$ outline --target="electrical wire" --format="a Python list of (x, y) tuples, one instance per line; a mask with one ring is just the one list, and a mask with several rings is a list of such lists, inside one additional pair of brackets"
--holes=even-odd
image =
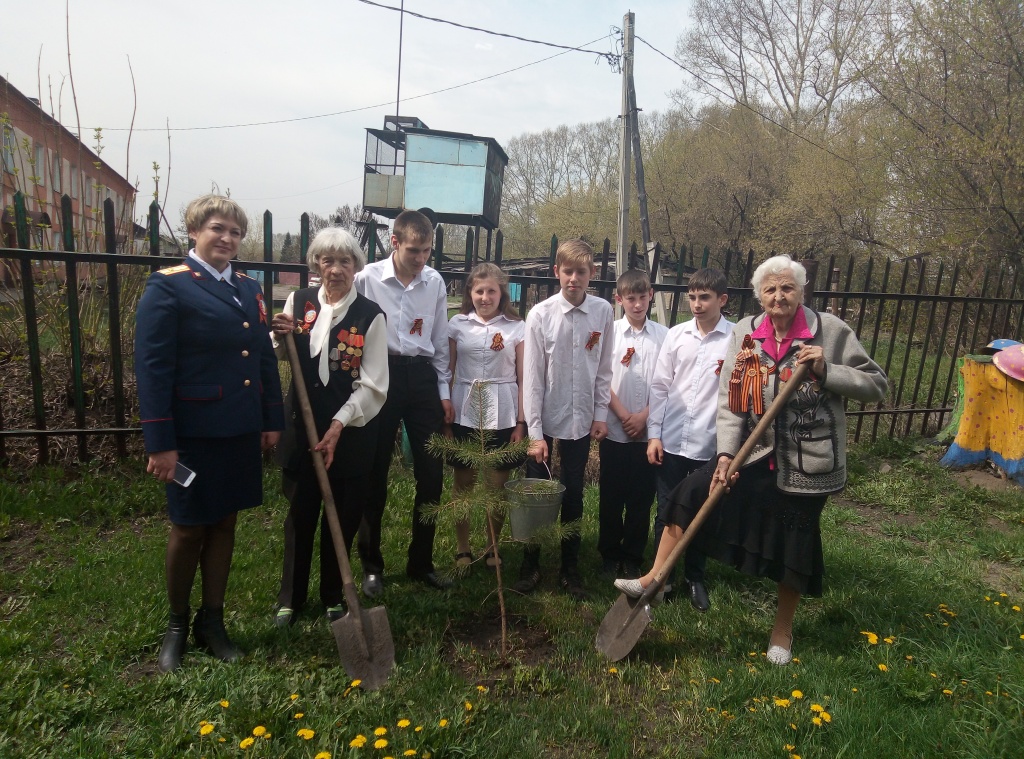
[[(180, 127), (136, 128), (122, 127), (94, 127), (82, 128), (86, 131), (101, 129), (106, 132), (122, 131), (143, 132), (175, 132), (204, 131), (284, 124), (327, 118), (376, 109), (392, 105), (393, 100), (381, 103), (328, 113), (274, 120), (223, 125)], [(448, 87), (402, 99), (405, 102), (420, 99), (458, 89), (492, 79), (542, 63), (567, 54), (570, 49), (503, 71)], [(610, 35), (605, 35), (584, 44), (588, 45), (606, 38)]]
[[(368, 5), (401, 13), (425, 20), (449, 25), (463, 29), (516, 40), (565, 50), (567, 52), (580, 52), (595, 55), (605, 59), (611, 65), (617, 65), (619, 56), (613, 53), (609, 53), (570, 46), (527, 38), (507, 33), (494, 31), (467, 25), (444, 19), (428, 16), (400, 8), (387, 5), (369, 0), (359, 0), (357, 1)], [(594, 43), (584, 43), (588, 45)]]
[(762, 119), (769, 122), (790, 134), (850, 165), (855, 165), (849, 159), (836, 153), (830, 149), (799, 133), (789, 128), (745, 102), (738, 100), (735, 96), (715, 85), (691, 70), (654, 46), (638, 35), (634, 35), (634, 39), (641, 42), (653, 51), (666, 59), (691, 76), (737, 104), (749, 110)]

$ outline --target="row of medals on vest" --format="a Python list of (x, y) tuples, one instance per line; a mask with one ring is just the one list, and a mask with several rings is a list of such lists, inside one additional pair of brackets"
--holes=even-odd
[[(328, 366), (331, 371), (347, 371), (354, 380), (360, 376), (359, 368), (365, 342), (364, 336), (360, 334), (357, 327), (353, 325), (348, 330), (342, 329), (338, 332), (337, 337), (339, 341), (337, 347), (331, 349), (328, 356), (329, 362)], [(296, 328), (296, 332), (301, 333), (310, 331), (317, 317), (317, 311), (307, 302), (303, 323)]]

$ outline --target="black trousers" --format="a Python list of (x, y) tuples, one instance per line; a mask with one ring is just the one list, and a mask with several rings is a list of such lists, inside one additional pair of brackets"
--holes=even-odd
[(403, 421), (412, 448), (416, 486), (412, 520), (412, 539), (408, 549), (407, 575), (418, 577), (434, 571), (432, 555), (436, 525), (423, 517), (423, 505), (439, 503), (443, 485), (443, 464), (441, 459), (428, 454), (425, 447), (430, 436), (442, 430), (444, 416), (438, 389), (436, 372), (427, 362), (407, 364), (389, 360), (390, 377), (388, 397), (378, 416), (380, 426), (376, 453), (369, 477), (369, 496), (359, 529), (358, 548), (364, 573), (383, 574), (384, 562), (381, 550), (382, 523), (388, 492), (388, 476), (399, 426)]
[[(279, 606), (299, 610), (307, 602), (314, 541), (319, 521), (320, 526), (320, 599), (325, 606), (341, 605), (343, 598), (343, 586), (336, 553), (325, 511), (321, 514), (322, 497), (311, 456), (306, 454), (297, 472), (283, 472), (282, 479), (283, 492), (291, 504), (284, 525), (285, 544), (282, 576), (278, 599)], [(365, 477), (340, 477), (336, 474), (339, 467), (331, 467), (328, 476), (344, 539), (346, 550), (350, 552), (353, 540), (359, 527), (368, 490), (368, 483)]]
[(642, 564), (650, 527), (651, 510), (656, 491), (655, 468), (647, 460), (647, 442), (618, 442), (607, 439), (600, 441), (600, 481), (598, 550), (605, 562), (622, 563), (638, 567)]
[[(565, 487), (560, 513), (560, 522), (564, 525), (581, 522), (583, 513), (583, 497), (586, 467), (589, 456), (591, 438), (588, 433), (585, 437), (575, 440), (557, 439), (560, 469), (560, 481)], [(561, 567), (563, 572), (576, 569), (581, 542), (580, 533), (561, 540)], [(538, 463), (532, 457), (527, 459), (526, 477), (548, 479), (548, 471), (544, 464)], [(540, 546), (528, 546), (524, 552), (524, 564), (535, 566), (539, 564), (540, 556)], [(545, 435), (550, 459), (554, 453), (554, 439)]]
[[(672, 504), (670, 496), (673, 490), (689, 475), (708, 462), (696, 460), (664, 452), (662, 465), (656, 468), (655, 476), (658, 506), (654, 530), (654, 549), (657, 554), (663, 530), (669, 522), (668, 516), (671, 512)], [(705, 576), (706, 556), (698, 549), (692, 545), (685, 551), (684, 564), (684, 574), (686, 579), (692, 582), (704, 582)], [(669, 577), (670, 583), (675, 571)]]

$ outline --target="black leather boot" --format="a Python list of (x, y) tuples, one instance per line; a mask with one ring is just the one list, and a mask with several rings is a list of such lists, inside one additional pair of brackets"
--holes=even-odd
[(158, 658), (158, 670), (165, 673), (175, 670), (182, 664), (183, 656), (187, 646), (189, 615), (187, 610), (183, 615), (170, 612), (168, 626), (163, 639)]
[(207, 650), (220, 660), (230, 663), (238, 661), (243, 655), (241, 650), (234, 645), (227, 635), (223, 622), (223, 607), (217, 608), (202, 607), (197, 611), (193, 624), (193, 634), (196, 645)]

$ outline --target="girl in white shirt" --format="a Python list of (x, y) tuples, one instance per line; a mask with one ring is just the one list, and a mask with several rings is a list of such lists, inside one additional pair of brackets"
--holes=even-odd
[[(482, 415), (484, 429), (492, 431), (489, 449), (526, 438), (526, 428), (522, 408), (522, 392), (524, 323), (511, 304), (506, 275), (495, 264), (483, 263), (474, 268), (467, 278), (460, 313), (451, 318), (449, 325), (450, 365), (453, 382), (451, 398), (454, 409), (453, 436), (458, 440), (470, 439), (476, 435)], [(467, 568), (473, 560), (470, 544), (470, 524), (467, 518), (456, 523), (457, 545), (456, 564)], [(477, 471), (457, 460), (451, 460), (454, 469), (453, 498), (474, 488)], [(508, 479), (510, 470), (520, 465), (520, 461), (508, 463), (488, 473), (488, 485), (500, 492)], [(486, 565), (493, 568), (500, 562), (489, 534), (487, 541), (490, 546), (485, 555)], [(495, 541), (502, 525), (501, 518), (497, 516), (490, 525)]]

